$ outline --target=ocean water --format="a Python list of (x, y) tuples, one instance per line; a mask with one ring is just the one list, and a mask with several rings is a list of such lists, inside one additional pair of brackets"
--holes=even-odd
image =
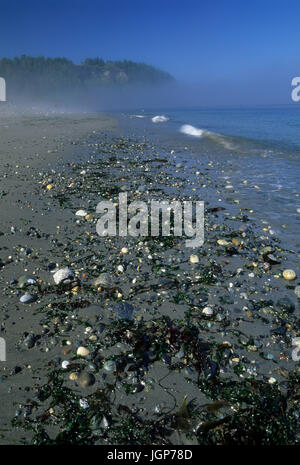
[[(157, 123), (162, 122), (170, 129), (179, 131), (186, 124), (203, 133), (195, 132), (191, 129), (190, 135), (200, 138), (212, 137), (216, 136), (221, 140), (231, 142), (233, 148), (245, 148), (247, 143), (249, 148), (263, 148), (286, 152), (287, 151), (296, 152), (299, 157), (300, 153), (300, 105), (294, 104), (295, 105), (248, 108), (192, 109), (166, 110), (161, 109), (148, 111), (142, 110), (127, 114), (137, 119), (142, 120), (146, 123), (156, 118)], [(160, 116), (167, 119), (161, 122), (157, 117)]]
[(234, 188), (233, 195), (240, 199), (244, 208), (254, 209), (257, 220), (266, 225), (283, 241), (284, 245), (298, 251), (300, 250), (300, 197), (299, 193), (300, 165), (300, 105), (295, 105), (249, 108), (193, 109), (180, 109), (176, 110), (160, 109), (151, 110), (141, 109), (123, 113), (120, 120), (138, 135), (142, 134), (146, 137), (151, 138), (165, 150), (172, 150), (174, 158), (184, 165), (188, 165), (196, 170), (205, 163), (211, 161), (216, 165), (215, 176), (226, 183), (230, 182)]

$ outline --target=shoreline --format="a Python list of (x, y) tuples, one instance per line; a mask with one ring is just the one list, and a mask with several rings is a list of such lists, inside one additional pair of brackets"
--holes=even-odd
[[(40, 118), (38, 142), (36, 133), (37, 119), (20, 119), (19, 128), (26, 127), (27, 135), (14, 127), (6, 128), (7, 145), (1, 142), (1, 156), (16, 153), (19, 158), (5, 160), (3, 193), (0, 205), (6, 216), (1, 226), (2, 255), (1, 286), (3, 290), (1, 312), (3, 316), (1, 336), (7, 339), (9, 360), (0, 366), (0, 396), (8, 400), (0, 406), (1, 430), (9, 428), (10, 420), (15, 417), (16, 428), (0, 437), (0, 443), (31, 441), (33, 432), (23, 432), (24, 421), (45, 428), (46, 443), (54, 443), (60, 429), (64, 442), (88, 444), (123, 443), (129, 433), (131, 444), (179, 444), (216, 443), (221, 440), (212, 423), (219, 419), (228, 443), (237, 441), (234, 431), (246, 424), (245, 437), (250, 445), (256, 433), (262, 442), (292, 443), (296, 438), (286, 425), (293, 427), (297, 371), (295, 362), (291, 360), (292, 338), (297, 336), (297, 319), (298, 301), (294, 291), (299, 278), (288, 283), (281, 276), (291, 257), (269, 233), (261, 231), (245, 209), (228, 197), (228, 191), (216, 176), (214, 163), (200, 160), (197, 175), (182, 163), (177, 163), (169, 146), (159, 147), (145, 137), (120, 136), (111, 125), (111, 119), (102, 121), (65, 115)], [(116, 200), (120, 192), (128, 192), (130, 199), (185, 199), (198, 200), (200, 187), (206, 207), (205, 245), (193, 251), (184, 247), (185, 238), (121, 237), (102, 239), (96, 233), (96, 206), (100, 198)], [(75, 274), (74, 282), (66, 286), (55, 286), (52, 271), (68, 266)], [(291, 407), (281, 412), (282, 432), (272, 422), (279, 404), (283, 407), (288, 382)], [(49, 414), (49, 399), (66, 385), (65, 402), (53, 403)], [(36, 300), (28, 305), (19, 302), (27, 287)], [(258, 423), (268, 421), (272, 435), (263, 431)], [(19, 282), (24, 275), (32, 277), (37, 283)], [(83, 346), (89, 353), (78, 358), (77, 349)], [(196, 263), (189, 263), (191, 253), (199, 256)], [(84, 425), (82, 437), (78, 439), (79, 424)], [(83, 217), (75, 215), (81, 208), (87, 211)], [(268, 400), (271, 411), (264, 411), (263, 404)], [(68, 409), (72, 409), (73, 418), (68, 417)], [(196, 398), (196, 408), (189, 402)], [(218, 199), (224, 197), (221, 209)], [(72, 425), (67, 434), (68, 421)]]

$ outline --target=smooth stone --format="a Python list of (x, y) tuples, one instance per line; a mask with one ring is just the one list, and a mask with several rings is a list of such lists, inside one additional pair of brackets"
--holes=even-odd
[(30, 348), (34, 347), (35, 343), (35, 338), (34, 334), (29, 334), (24, 340), (24, 344), (27, 348), (31, 349)]
[(88, 213), (84, 210), (79, 210), (74, 214), (77, 216), (81, 217), (85, 217)]
[(77, 355), (82, 356), (84, 357), (89, 355), (90, 353), (90, 351), (85, 347), (82, 346), (78, 347), (77, 351)]
[(202, 311), (203, 314), (207, 316), (212, 316), (214, 312), (212, 308), (207, 306), (208, 307), (204, 307)]
[(70, 362), (66, 360), (64, 360), (61, 365), (63, 369), (66, 369), (70, 364)]
[(94, 287), (98, 288), (99, 287), (113, 287), (114, 285), (114, 283), (111, 277), (108, 273), (101, 273), (93, 282)]
[(199, 263), (199, 258), (198, 256), (193, 254), (193, 256), (192, 254), (189, 258), (190, 263), (194, 264)]
[(31, 294), (27, 293), (25, 294), (20, 298), (20, 302), (25, 304), (29, 304), (36, 301), (37, 297)]
[(124, 319), (131, 320), (132, 318), (133, 311), (134, 309), (132, 305), (127, 303), (128, 302), (121, 302), (109, 308), (115, 313), (115, 317), (117, 320)]
[(168, 365), (172, 364), (171, 363), (171, 357), (167, 354), (163, 354), (161, 358), (161, 359), (163, 362), (164, 363)]
[(82, 374), (79, 379), (79, 383), (81, 387), (87, 387), (92, 386), (95, 382), (95, 378), (93, 374), (85, 372), (85, 373)]
[(36, 284), (36, 280), (31, 276), (23, 275), (25, 276), (21, 276), (18, 280), (18, 286), (19, 288), (23, 288), (29, 285), (33, 285)]
[(260, 255), (266, 256), (264, 255), (272, 254), (273, 252), (273, 251), (272, 247), (268, 246), (267, 246), (263, 248), (260, 253), (262, 254)]
[(286, 311), (289, 313), (293, 313), (295, 309), (295, 307), (292, 301), (287, 297), (283, 297), (277, 301), (277, 305), (281, 310)]
[(221, 246), (225, 246), (229, 245), (228, 241), (221, 239), (220, 238), (217, 242), (217, 244)]
[(297, 297), (300, 299), (300, 286), (299, 285), (295, 287), (294, 291)]
[(285, 269), (287, 270), (284, 270), (282, 274), (284, 278), (284, 279), (289, 280), (294, 280), (296, 278), (296, 274), (294, 270), (290, 269)]
[(107, 371), (116, 371), (117, 366), (115, 361), (113, 360), (107, 360), (104, 364), (104, 369)]
[(267, 262), (271, 264), (280, 264), (281, 262), (276, 256), (272, 254), (269, 254), (265, 256), (266, 263)]

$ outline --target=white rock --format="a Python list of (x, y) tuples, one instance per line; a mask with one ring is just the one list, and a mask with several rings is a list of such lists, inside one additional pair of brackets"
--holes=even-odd
[(123, 254), (127, 254), (129, 251), (127, 247), (123, 247), (121, 250), (122, 255)]
[(212, 316), (214, 312), (212, 308), (207, 306), (203, 308), (202, 313), (207, 316)]
[(196, 255), (191, 255), (189, 258), (190, 263), (194, 264), (199, 263), (199, 257)]
[(84, 410), (85, 409), (89, 408), (89, 404), (86, 399), (81, 399), (79, 400), (80, 408), (81, 406)]
[(62, 365), (62, 368), (65, 369), (70, 365), (70, 362), (66, 360), (64, 360), (61, 365)]
[(86, 347), (81, 346), (79, 347), (78, 347), (77, 351), (77, 355), (84, 356), (82, 357), (87, 356), (88, 356), (90, 352)]
[(79, 210), (74, 214), (77, 216), (81, 217), (85, 217), (88, 213), (84, 210)]
[(69, 268), (65, 267), (58, 270), (54, 273), (53, 278), (56, 284), (60, 284), (62, 281), (67, 282), (69, 282), (73, 280), (75, 276), (74, 274)]

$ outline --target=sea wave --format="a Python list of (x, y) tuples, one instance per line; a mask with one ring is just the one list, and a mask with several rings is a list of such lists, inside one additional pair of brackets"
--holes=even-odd
[(191, 125), (185, 124), (180, 127), (180, 131), (181, 133), (200, 138), (204, 138), (204, 137), (213, 141), (225, 147), (226, 149), (230, 150), (234, 150), (237, 148), (232, 143), (228, 137), (221, 134), (205, 130), (204, 129), (195, 127)]
[(156, 123), (161, 122), (165, 122), (169, 120), (169, 118), (163, 115), (158, 115), (152, 118), (152, 122)]
[(186, 124), (181, 126), (180, 131), (181, 132), (185, 134), (197, 137), (203, 137), (205, 132), (206, 132), (205, 130), (198, 128), (195, 127), (191, 125)]

